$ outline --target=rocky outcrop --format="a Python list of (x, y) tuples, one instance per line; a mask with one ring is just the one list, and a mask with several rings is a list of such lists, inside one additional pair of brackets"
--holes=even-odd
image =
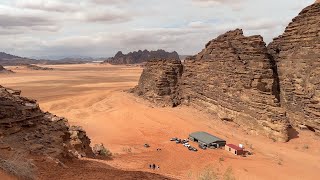
[(123, 54), (120, 50), (113, 58), (111, 58), (105, 61), (105, 63), (116, 64), (134, 64), (143, 63), (148, 61), (152, 59), (172, 59), (179, 60), (179, 56), (177, 52), (167, 52), (163, 50), (151, 51), (144, 50), (144, 51), (138, 50), (140, 51), (131, 52), (127, 54)]
[(93, 155), (90, 145), (90, 140), (86, 135), (85, 131), (78, 127), (70, 127), (66, 119), (61, 117), (58, 117), (49, 113), (45, 113), (41, 111), (36, 101), (20, 96), (20, 91), (16, 91), (0, 86), (0, 150), (6, 149), (17, 152), (26, 152), (37, 155), (45, 155), (56, 158), (76, 157), (93, 156)]
[(232, 121), (255, 132), (265, 134), (269, 137), (279, 141), (288, 141), (288, 134), (289, 122), (286, 116), (285, 110), (280, 107), (279, 100), (279, 93), (276, 69), (274, 65), (270, 60), (266, 46), (261, 36), (255, 36), (245, 37), (241, 29), (237, 29), (226, 33), (207, 43), (205, 49), (196, 56), (190, 56), (186, 58), (183, 67), (180, 61), (172, 60), (162, 60), (157, 59), (147, 62), (138, 85), (133, 91), (144, 98), (161, 105), (174, 106), (181, 104), (190, 105), (217, 115), (223, 120)]
[(255, 36), (245, 37), (241, 29), (237, 29), (226, 33), (207, 43), (204, 49), (197, 56), (189, 57), (185, 60), (184, 69), (180, 85), (183, 103), (204, 109), (209, 112), (216, 114), (223, 120), (232, 121), (249, 129), (266, 135), (279, 141), (288, 141), (287, 129), (289, 124), (284, 111), (280, 106), (278, 97), (279, 93), (275, 76), (273, 69), (273, 64), (269, 61), (267, 49), (261, 36)]
[(268, 45), (268, 49), (273, 59), (277, 65), (280, 83), (281, 101), (281, 105), (287, 110), (287, 114), (292, 124), (296, 125), (301, 124), (307, 125), (310, 129), (320, 133), (320, 66), (320, 4), (316, 3), (302, 10), (300, 14), (292, 20), (282, 35), (274, 39), (274, 41)]
[(43, 67), (38, 66), (30, 64), (25, 64), (27, 65), (22, 65), (25, 66), (27, 69), (32, 70), (55, 70), (53, 68)]
[(178, 86), (178, 82), (181, 76), (183, 67), (180, 60), (174, 59), (154, 59), (147, 62), (145, 66), (142, 74), (140, 78), (139, 83), (132, 91), (150, 101), (163, 106), (176, 106), (180, 103), (179, 94), (177, 86)]
[(0, 65), (0, 74), (6, 74), (15, 73), (13, 71), (5, 69), (4, 67)]

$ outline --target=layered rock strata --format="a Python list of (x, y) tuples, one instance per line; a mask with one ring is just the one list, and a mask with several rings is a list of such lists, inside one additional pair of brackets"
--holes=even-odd
[(79, 127), (69, 126), (67, 120), (64, 118), (53, 115), (49, 113), (42, 112), (35, 100), (33, 100), (20, 96), (20, 91), (16, 91), (0, 86), (0, 149), (7, 149), (15, 151), (29, 152), (31, 154), (47, 155), (56, 158), (76, 157), (93, 156), (93, 155), (90, 145), (90, 139), (86, 136), (86, 132)]
[(280, 87), (281, 106), (285, 108), (288, 116), (293, 125), (303, 124), (307, 126), (312, 130), (320, 133), (320, 3), (316, 3), (304, 9), (297, 17), (295, 17), (285, 30), (285, 32), (280, 36), (274, 39), (274, 41), (268, 45), (268, 49), (273, 59), (277, 65), (279, 77)]
[(265, 134), (271, 138), (281, 141), (288, 141), (288, 121), (286, 117), (285, 110), (280, 107), (278, 96), (277, 83), (274, 76), (273, 65), (269, 60), (266, 46), (261, 36), (255, 36), (245, 37), (241, 29), (237, 29), (226, 33), (207, 43), (204, 49), (197, 55), (186, 59), (180, 86), (183, 103), (197, 107), (218, 115), (221, 119), (231, 121), (248, 128), (250, 130)]
[(139, 83), (133, 90), (133, 92), (159, 105), (166, 106), (177, 106), (180, 102), (180, 97), (177, 86), (182, 73), (183, 67), (180, 60), (174, 59), (154, 59), (147, 62), (145, 66), (142, 74), (140, 78)]

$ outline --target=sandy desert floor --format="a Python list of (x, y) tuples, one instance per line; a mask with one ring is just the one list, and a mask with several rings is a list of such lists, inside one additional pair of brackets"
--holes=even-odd
[[(7, 67), (18, 73), (10, 75), (0, 75), (0, 84), (7, 87), (22, 90), (22, 95), (31, 98), (37, 99), (42, 109), (68, 118), (71, 124), (81, 125), (85, 128), (93, 143), (102, 143), (114, 153), (114, 160), (108, 161), (99, 161), (117, 168), (136, 171), (153, 171), (148, 168), (149, 164), (154, 163), (160, 166), (160, 170), (154, 172), (179, 179), (197, 179), (200, 174), (212, 169), (218, 174), (222, 176), (228, 168), (232, 168), (233, 173), (237, 179), (249, 180), (254, 179), (289, 179), (293, 180), (304, 179), (318, 179), (320, 168), (320, 139), (311, 132), (299, 131), (298, 136), (287, 143), (277, 143), (262, 136), (250, 133), (232, 124), (224, 122), (213, 116), (189, 107), (167, 108), (155, 107), (151, 104), (125, 91), (136, 85), (142, 71), (140, 67), (102, 65), (97, 64), (87, 64), (83, 65), (64, 65), (50, 66), (56, 69), (52, 71), (36, 71)], [(242, 144), (255, 154), (249, 157), (238, 157), (223, 150), (200, 150), (196, 152), (191, 152), (181, 145), (168, 141), (172, 137), (187, 138), (189, 133), (194, 131), (206, 131), (219, 137), (226, 139), (228, 143)], [(143, 148), (145, 143), (151, 144), (150, 149)], [(156, 151), (159, 147), (162, 151)]]

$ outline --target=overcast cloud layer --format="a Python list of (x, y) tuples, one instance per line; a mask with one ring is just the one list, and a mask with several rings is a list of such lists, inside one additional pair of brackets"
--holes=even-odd
[(268, 43), (275, 37), (281, 34), (288, 23), (305, 7), (312, 4), (315, 0), (193, 0), (64, 0), (0, 0), (0, 50), (9, 53), (26, 57), (78, 57), (82, 56), (103, 57), (113, 56), (119, 49), (125, 53), (136, 50), (143, 49), (153, 50), (162, 49), (169, 51), (176, 51), (180, 54), (195, 54), (201, 50), (207, 42), (222, 33), (237, 28), (243, 29), (246, 35), (261, 34)]

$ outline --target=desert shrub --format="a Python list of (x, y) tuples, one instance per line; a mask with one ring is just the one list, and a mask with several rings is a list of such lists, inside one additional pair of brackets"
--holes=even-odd
[(132, 153), (132, 148), (130, 147), (123, 147), (122, 150), (127, 153)]
[(225, 160), (224, 157), (220, 157), (219, 160), (220, 163), (224, 161)]
[(206, 168), (199, 174), (198, 179), (199, 180), (216, 180), (220, 179), (218, 177), (218, 175), (212, 168), (208, 167)]
[(304, 145), (303, 148), (305, 149), (309, 149), (309, 146), (308, 145)]
[(10, 158), (5, 160), (0, 158), (0, 169), (4, 170), (6, 172), (15, 176), (19, 178), (19, 179), (32, 180), (36, 179), (36, 169), (35, 165), (31, 162), (32, 161), (27, 159), (20, 153), (16, 153)]
[(110, 157), (111, 159), (112, 155), (112, 154), (110, 150), (106, 148), (105, 148), (103, 144), (96, 144), (93, 148), (93, 152), (98, 155), (106, 157)]
[(110, 150), (104, 147), (100, 150), (99, 154), (102, 156), (108, 157), (112, 157), (112, 154)]
[(232, 167), (228, 167), (223, 176), (223, 180), (236, 180), (236, 179), (233, 173)]

